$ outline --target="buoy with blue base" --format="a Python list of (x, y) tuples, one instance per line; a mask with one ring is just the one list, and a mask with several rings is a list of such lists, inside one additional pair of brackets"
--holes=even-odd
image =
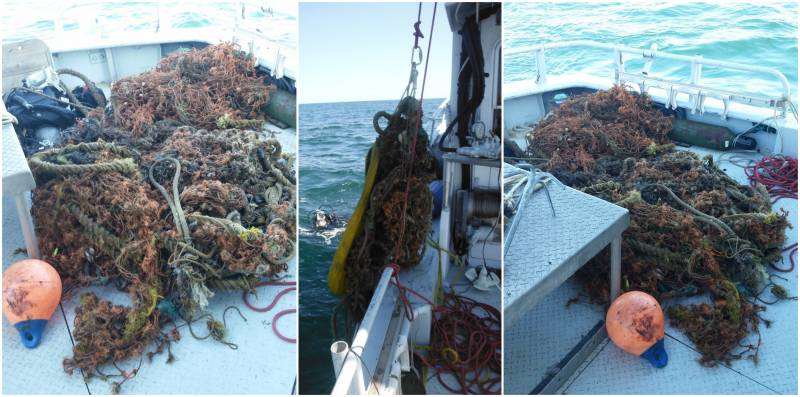
[(60, 302), (62, 290), (61, 280), (56, 270), (46, 262), (34, 259), (27, 259), (10, 266), (3, 274), (2, 297), (2, 311), (6, 318), (11, 322), (21, 335), (23, 345), (28, 348), (35, 348), (41, 342), (42, 332), (44, 328)]
[(630, 353), (649, 360), (657, 368), (662, 368), (668, 363), (668, 356), (664, 346), (664, 319), (661, 307), (656, 299), (646, 293), (638, 291), (631, 291), (620, 296), (612, 303), (607, 313), (606, 326), (610, 339), (620, 348)]

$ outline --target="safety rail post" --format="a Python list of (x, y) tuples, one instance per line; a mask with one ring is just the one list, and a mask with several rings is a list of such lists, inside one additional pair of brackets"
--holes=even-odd
[(545, 57), (545, 51), (544, 46), (540, 45), (536, 52), (537, 79), (537, 84), (547, 85), (547, 73)]
[[(696, 62), (696, 61), (691, 63), (691, 76), (690, 81), (691, 85), (696, 86), (701, 85), (701, 76), (702, 64)], [(703, 54), (696, 54), (693, 56), (697, 59), (703, 58)], [(690, 93), (690, 101), (694, 101), (694, 95)]]
[(616, 85), (620, 85), (620, 73), (625, 71), (623, 56), (623, 51), (622, 53), (621, 48), (625, 48), (623, 43), (618, 43), (614, 47), (614, 57), (615, 71), (614, 80)]

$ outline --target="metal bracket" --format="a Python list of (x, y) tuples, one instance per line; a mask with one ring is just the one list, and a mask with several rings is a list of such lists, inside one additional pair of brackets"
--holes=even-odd
[(668, 108), (677, 109), (677, 104), (676, 99), (679, 92), (679, 90), (675, 90), (674, 86), (670, 86), (670, 87), (667, 91), (667, 102), (666, 107)]
[(707, 97), (706, 93), (699, 89), (695, 95), (695, 102), (694, 106), (692, 110), (692, 114), (695, 114), (696, 111), (699, 110), (700, 114), (703, 115), (705, 111), (704, 108), (704, 102)]
[(643, 52), (643, 57), (645, 60), (645, 64), (643, 68), (642, 73), (644, 75), (648, 75), (649, 72), (652, 64), (655, 58), (653, 53), (657, 50), (658, 46), (658, 44), (656, 43), (652, 43), (650, 49), (651, 52), (649, 54)]
[(729, 95), (722, 95), (718, 98), (723, 101), (724, 107), (721, 117), (722, 120), (726, 120), (728, 111), (729, 111), (729, 105), (731, 100), (731, 96)]
[(272, 69), (270, 75), (276, 79), (280, 79), (284, 77), (284, 62), (287, 57), (280, 53), (280, 48), (276, 52), (276, 56), (274, 64)]

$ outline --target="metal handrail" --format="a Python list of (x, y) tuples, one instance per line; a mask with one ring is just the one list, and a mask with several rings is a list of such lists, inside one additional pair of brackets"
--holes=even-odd
[[(77, 3), (78, 2), (64, 5), (56, 14), (54, 21), (55, 33), (64, 33), (63, 24), (63, 17), (66, 12), (72, 9), (88, 6), (109, 4), (109, 2), (99, 2)], [(145, 3), (156, 3), (158, 8), (157, 17), (158, 27), (157, 31), (159, 31), (169, 27), (162, 25), (162, 20), (166, 21), (166, 13), (165, 11), (166, 5), (165, 1), (161, 0), (156, 2), (142, 2)]]
[(587, 47), (610, 50), (614, 50), (615, 75), (614, 80), (616, 84), (620, 84), (620, 73), (625, 73), (624, 64), (621, 53), (627, 53), (640, 55), (647, 60), (652, 60), (656, 58), (666, 59), (690, 63), (692, 67), (692, 85), (699, 85), (701, 70), (700, 66), (704, 65), (769, 75), (775, 77), (783, 86), (782, 98), (788, 100), (792, 94), (789, 83), (785, 76), (776, 69), (758, 66), (747, 65), (733, 62), (722, 61), (704, 58), (699, 54), (693, 57), (660, 52), (654, 49), (643, 49), (628, 47), (621, 44), (608, 44), (585, 40), (554, 43), (540, 44), (510, 49), (506, 50), (506, 54), (510, 55), (534, 52), (536, 56), (537, 70), (538, 74), (537, 83), (546, 84), (547, 75), (544, 54), (545, 50), (573, 47)]

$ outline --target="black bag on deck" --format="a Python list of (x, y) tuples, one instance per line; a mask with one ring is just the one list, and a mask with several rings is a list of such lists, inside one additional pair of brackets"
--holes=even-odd
[[(60, 103), (37, 94), (15, 88), (9, 91), (4, 98), (4, 103), (8, 112), (15, 116), (20, 123), (14, 126), (18, 133), (21, 133), (24, 129), (31, 132), (36, 129), (44, 125), (50, 125), (62, 130), (75, 125), (76, 121), (73, 112)], [(44, 87), (43, 93), (52, 97), (59, 98), (61, 93), (53, 87)]]

